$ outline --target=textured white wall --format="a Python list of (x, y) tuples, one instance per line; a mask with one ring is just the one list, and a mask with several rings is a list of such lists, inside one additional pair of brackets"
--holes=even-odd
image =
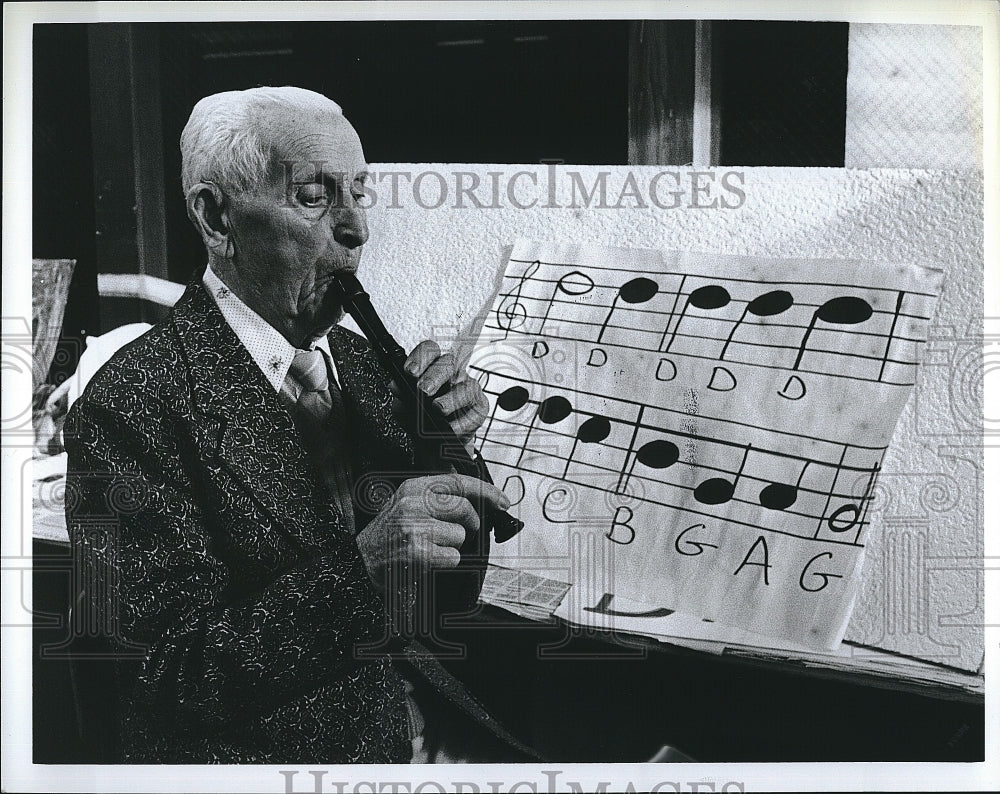
[(952, 26), (851, 23), (849, 30), (845, 163), (847, 167), (895, 167), (949, 169), (982, 167), (983, 58), (981, 28)]
[[(740, 168), (745, 201), (718, 186), (726, 170), (698, 180), (715, 186), (696, 200), (700, 205), (722, 200), (739, 207), (710, 209), (693, 206), (690, 171), (679, 172), (680, 182), (689, 187), (676, 209), (635, 208), (635, 199), (625, 198), (622, 208), (571, 208), (570, 171), (578, 171), (588, 190), (597, 177), (597, 167), (558, 167), (554, 202), (549, 200), (548, 168), (540, 166), (434, 165), (374, 165), (376, 202), (369, 212), (372, 233), (360, 274), (389, 325), (408, 348), (425, 337), (437, 337), (447, 346), (458, 328), (466, 330), (491, 299), (501, 273), (502, 249), (518, 236), (553, 241), (776, 256), (833, 257), (915, 262), (945, 268), (947, 276), (917, 387), (903, 414), (887, 456), (874, 512), (881, 525), (868, 547), (863, 585), (847, 636), (850, 640), (911, 654), (967, 669), (978, 669), (982, 659), (982, 593), (978, 571), (982, 553), (981, 349), (982, 285), (982, 182), (975, 172), (766, 168)], [(444, 203), (434, 210), (418, 206), (406, 177), (398, 177), (398, 201), (392, 202), (389, 171), (407, 172), (414, 181), (422, 171), (440, 174), (448, 188)], [(456, 173), (475, 174), (482, 182), (475, 194), (488, 207), (475, 208), (467, 195), (456, 208), (456, 177), (469, 187), (473, 178)], [(638, 191), (648, 205), (650, 181), (666, 167), (631, 168)], [(433, 174), (419, 179), (423, 205), (437, 205), (441, 184)], [(516, 208), (505, 193), (509, 178), (521, 170), (535, 174), (537, 188), (526, 175), (518, 178), (513, 197), (522, 203), (538, 202), (530, 211)], [(608, 179), (607, 204), (616, 203), (628, 172), (619, 169)], [(676, 179), (666, 175), (657, 182), (659, 202), (669, 205)], [(499, 172), (497, 200), (493, 200), (489, 172)]]

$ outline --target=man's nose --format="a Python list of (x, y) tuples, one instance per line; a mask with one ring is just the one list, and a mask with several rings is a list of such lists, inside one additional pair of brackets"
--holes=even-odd
[(367, 242), (369, 235), (365, 209), (355, 206), (343, 210), (339, 213), (335, 222), (334, 231), (335, 240), (345, 247), (351, 249), (362, 246)]

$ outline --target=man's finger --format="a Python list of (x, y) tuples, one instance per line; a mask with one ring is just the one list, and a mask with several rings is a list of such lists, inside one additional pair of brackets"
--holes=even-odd
[(456, 363), (453, 354), (445, 353), (436, 358), (424, 371), (418, 380), (417, 387), (427, 395), (435, 395), (443, 387), (451, 383), (455, 370)]
[(472, 476), (454, 473), (443, 475), (437, 475), (426, 478), (429, 482), (428, 487), (440, 493), (447, 493), (464, 497), (470, 500), (481, 498), (489, 506), (503, 511), (510, 507), (510, 500), (498, 487)]
[(419, 378), (432, 363), (440, 356), (441, 352), (439, 346), (434, 342), (430, 340), (425, 340), (416, 346), (407, 358), (404, 364), (405, 370), (411, 375)]
[(442, 521), (448, 521), (459, 524), (471, 533), (479, 530), (479, 518), (472, 503), (466, 497), (431, 491), (427, 495), (427, 505), (428, 513), (433, 517)]
[(467, 536), (467, 528), (461, 524), (449, 522), (441, 521), (435, 523), (429, 530), (426, 536), (427, 540), (435, 546), (459, 549), (465, 541)]
[(456, 547), (448, 546), (434, 546), (431, 552), (431, 564), (436, 568), (453, 568), (457, 566), (461, 559), (461, 555)]
[(462, 413), (467, 410), (476, 406), (481, 402), (484, 406), (488, 404), (477, 381), (467, 379), (458, 382), (445, 394), (434, 401), (446, 416)]
[(466, 411), (460, 415), (450, 417), (449, 422), (455, 434), (466, 443), (472, 440), (476, 433), (482, 426), (486, 415), (473, 408)]

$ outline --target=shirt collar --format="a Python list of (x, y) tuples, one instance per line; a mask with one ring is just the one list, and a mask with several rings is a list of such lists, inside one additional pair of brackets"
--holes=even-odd
[[(246, 304), (216, 275), (209, 264), (205, 270), (202, 283), (218, 307), (227, 323), (232, 329), (276, 392), (281, 390), (296, 350), (283, 335)], [(323, 335), (312, 341), (309, 349), (320, 349), (324, 354), (333, 380), (337, 382), (338, 376), (331, 355), (327, 336)]]

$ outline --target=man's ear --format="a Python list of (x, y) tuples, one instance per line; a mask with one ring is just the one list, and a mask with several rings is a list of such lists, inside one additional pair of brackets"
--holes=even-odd
[(190, 188), (186, 197), (187, 214), (202, 238), (207, 249), (221, 256), (230, 257), (233, 249), (229, 219), (229, 205), (223, 192), (216, 184), (209, 182), (199, 182)]

